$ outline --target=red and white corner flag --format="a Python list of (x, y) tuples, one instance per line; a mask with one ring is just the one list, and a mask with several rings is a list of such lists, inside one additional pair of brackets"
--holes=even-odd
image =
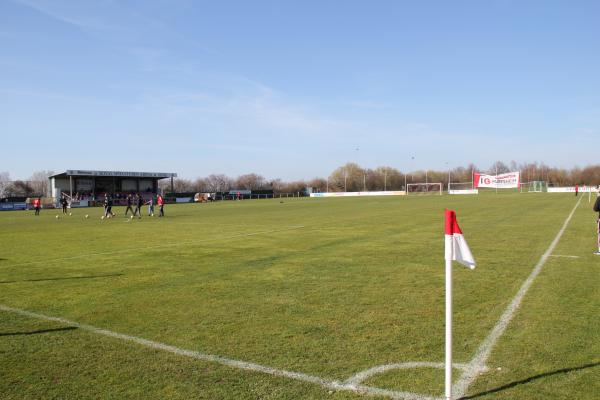
[(453, 366), (452, 359), (452, 261), (457, 261), (471, 269), (475, 269), (475, 261), (458, 224), (456, 218), (456, 213), (452, 210), (445, 210), (445, 298), (445, 319), (446, 323), (445, 330), (445, 400), (453, 400), (452, 391), (452, 370)]
[(457, 222), (455, 210), (445, 210), (445, 259), (448, 260), (457, 261), (471, 269), (474, 269), (476, 264), (474, 259), (460, 228)]

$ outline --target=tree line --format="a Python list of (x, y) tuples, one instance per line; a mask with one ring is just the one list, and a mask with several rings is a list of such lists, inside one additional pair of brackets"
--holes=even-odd
[[(335, 169), (325, 178), (319, 177), (308, 180), (286, 181), (279, 179), (269, 180), (259, 174), (251, 173), (232, 178), (222, 174), (198, 178), (194, 180), (186, 179), (174, 179), (174, 192), (180, 193), (191, 192), (223, 192), (239, 189), (262, 190), (268, 189), (278, 193), (294, 193), (301, 192), (308, 188), (321, 192), (396, 190), (404, 190), (406, 183), (441, 182), (446, 188), (449, 181), (453, 183), (471, 183), (473, 172), (487, 173), (492, 175), (514, 171), (521, 171), (521, 182), (544, 181), (553, 186), (600, 185), (600, 165), (591, 165), (584, 168), (576, 167), (570, 169), (551, 167), (543, 163), (522, 163), (497, 161), (487, 168), (479, 168), (473, 163), (443, 171), (431, 170), (402, 171), (385, 165), (375, 168), (364, 168), (357, 164), (350, 162)], [(164, 180), (159, 184), (163, 190), (170, 191), (170, 182)]]
[[(292, 193), (303, 192), (307, 187), (320, 192), (395, 190), (404, 190), (405, 184), (429, 182), (442, 182), (446, 188), (448, 183), (471, 182), (473, 172), (481, 172), (491, 174), (521, 171), (521, 182), (546, 181), (552, 186), (600, 185), (600, 165), (591, 165), (583, 168), (577, 167), (569, 169), (549, 166), (543, 163), (522, 163), (497, 161), (488, 168), (483, 169), (471, 164), (446, 170), (427, 170), (403, 171), (385, 165), (375, 168), (364, 168), (357, 164), (350, 162), (337, 168), (324, 178), (320, 177), (307, 180), (287, 181), (279, 179), (268, 179), (261, 175), (254, 173), (245, 174), (234, 178), (223, 174), (213, 174), (192, 180), (180, 178), (174, 179), (174, 193), (205, 192), (211, 193), (245, 189), (252, 190), (272, 190), (276, 193)], [(54, 171), (36, 171), (28, 180), (11, 180), (8, 172), (0, 172), (0, 198), (44, 196), (48, 193), (48, 178)], [(171, 192), (170, 180), (161, 180), (159, 186), (163, 191)]]
[(25, 180), (11, 180), (10, 176), (8, 172), (0, 172), (0, 198), (15, 197), (24, 197), (45, 196), (49, 190), (49, 176), (53, 175), (54, 171), (38, 171), (33, 173), (29, 179)]

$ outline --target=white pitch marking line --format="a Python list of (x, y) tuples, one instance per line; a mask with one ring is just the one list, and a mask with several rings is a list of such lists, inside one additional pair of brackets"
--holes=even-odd
[(49, 263), (69, 260), (83, 258), (105, 255), (110, 255), (142, 250), (150, 250), (159, 248), (174, 247), (184, 245), (201, 243), (206, 242), (238, 238), (243, 237), (254, 236), (300, 229), (306, 226), (298, 225), (300, 226), (292, 226), (280, 229), (232, 235), (224, 237), (212, 238), (200, 240), (192, 240), (166, 244), (134, 248), (117, 250), (105, 252), (90, 253), (68, 257), (45, 260), (40, 260), (21, 263), (17, 264), (7, 265), (7, 267), (12, 267), (23, 266), (42, 263)]
[(384, 396), (400, 400), (441, 400), (438, 398), (414, 393), (389, 390), (362, 385), (351, 385), (337, 381), (322, 378), (302, 373), (269, 367), (254, 363), (242, 361), (180, 348), (166, 344), (108, 330), (58, 317), (54, 317), (15, 308), (0, 304), (0, 311), (8, 312), (32, 318), (56, 322), (75, 327), (89, 332), (138, 344), (147, 347), (168, 352), (179, 355), (204, 361), (213, 362), (233, 368), (257, 372), (315, 384), (331, 390), (338, 390), (349, 391), (362, 394)]
[[(30, 317), (63, 323), (99, 334), (137, 343), (141, 345), (197, 359), (214, 362), (235, 368), (249, 370), (288, 378), (316, 384), (329, 389), (351, 391), (363, 394), (385, 396), (395, 399), (408, 400), (444, 400), (440, 397), (432, 397), (416, 393), (396, 391), (367, 386), (358, 384), (371, 376), (392, 369), (403, 369), (424, 367), (437, 368), (442, 368), (444, 363), (422, 362), (411, 362), (379, 366), (360, 372), (342, 383), (338, 381), (329, 380), (301, 373), (277, 369), (261, 365), (183, 349), (168, 345), (83, 324), (56, 317), (52, 317), (0, 305), (0, 310), (11, 312)], [(574, 207), (548, 249), (542, 256), (493, 329), (480, 346), (472, 360), (467, 364), (452, 364), (457, 368), (464, 370), (463, 374), (455, 385), (454, 392), (457, 398), (462, 397), (476, 378), (478, 373), (486, 370), (485, 364), (496, 342), (505, 330), (529, 288), (541, 270), (548, 257), (553, 256), (559, 257), (562, 255), (551, 255), (583, 197), (581, 197)], [(231, 237), (249, 236), (298, 229), (305, 226), (296, 226), (285, 229), (260, 232), (233, 236)], [(152, 248), (209, 241), (204, 240), (160, 246), (156, 246)], [(86, 256), (119, 253), (123, 251), (97, 253)], [(33, 264), (38, 262), (31, 262), (17, 265)], [(580, 256), (562, 256), (578, 258)]]
[(569, 258), (580, 258), (580, 256), (570, 255), (550, 255), (550, 257), (554, 257)]
[(546, 261), (554, 250), (583, 197), (581, 197), (573, 208), (559, 231), (532, 271), (506, 309), (492, 330), (484, 340), (469, 363), (467, 368), (454, 386), (453, 392), (457, 398), (463, 397), (466, 393), (470, 385), (474, 382), (482, 368), (486, 363), (496, 342), (504, 332), (509, 324), (521, 303), (525, 295), (535, 279), (539, 274)]
[[(357, 385), (374, 375), (380, 374), (391, 370), (402, 369), (429, 368), (444, 369), (446, 365), (442, 362), (432, 362), (417, 361), (413, 362), (408, 362), (382, 365), (371, 368), (360, 372), (343, 382), (348, 385)], [(468, 364), (453, 363), (453, 367), (458, 369), (465, 370), (468, 368)]]

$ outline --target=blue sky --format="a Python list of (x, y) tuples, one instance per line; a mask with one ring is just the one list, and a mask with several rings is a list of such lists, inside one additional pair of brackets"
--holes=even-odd
[(222, 172), (231, 176), (254, 172), (269, 178), (300, 179), (326, 175), (345, 162), (354, 161), (367, 168), (388, 165), (402, 170), (441, 169), (473, 163), (486, 170), (495, 160), (536, 161), (564, 167), (597, 163), (600, 131), (600, 1), (194, 1), (190, 0), (118, 1), (5, 0), (0, 2), (0, 171), (8, 171), (13, 178), (26, 178), (37, 170), (92, 169), (178, 172), (185, 179)]

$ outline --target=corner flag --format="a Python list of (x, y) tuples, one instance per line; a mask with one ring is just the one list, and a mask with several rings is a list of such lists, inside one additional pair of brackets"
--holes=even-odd
[(452, 210), (445, 210), (445, 259), (457, 261), (471, 269), (475, 269), (475, 261), (458, 224), (456, 218), (456, 213)]
[(446, 323), (445, 330), (446, 339), (445, 344), (445, 400), (452, 400), (452, 299), (452, 261), (457, 261), (471, 269), (475, 269), (475, 261), (461, 231), (456, 219), (456, 213), (452, 210), (446, 210), (445, 213), (445, 294), (446, 301), (445, 306), (445, 318)]

